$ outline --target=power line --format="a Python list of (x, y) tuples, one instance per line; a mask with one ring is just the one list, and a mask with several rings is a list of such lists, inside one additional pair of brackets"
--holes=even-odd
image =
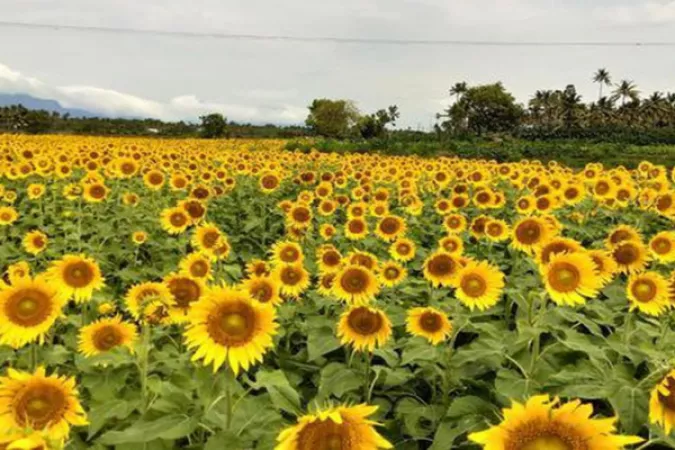
[(0, 27), (36, 29), (46, 29), (58, 31), (67, 30), (85, 32), (137, 34), (161, 36), (174, 36), (190, 38), (208, 38), (230, 40), (269, 41), (278, 41), (312, 43), (356, 44), (393, 45), (463, 46), (482, 46), (486, 47), (495, 46), (501, 47), (508, 46), (547, 47), (668, 47), (675, 46), (675, 42), (664, 41), (660, 42), (622, 41), (522, 41), (466, 40), (400, 39), (378, 38), (350, 38), (326, 36), (311, 37), (280, 35), (237, 34), (202, 32), (160, 30), (129, 28), (47, 24), (4, 21), (0, 21)]

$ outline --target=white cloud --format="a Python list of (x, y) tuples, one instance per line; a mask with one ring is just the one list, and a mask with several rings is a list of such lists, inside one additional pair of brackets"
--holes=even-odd
[(626, 6), (627, 5), (603, 8), (596, 9), (596, 17), (603, 18), (618, 25), (634, 25), (651, 24), (655, 25), (664, 24), (675, 23), (675, 0), (667, 2), (650, 1), (634, 5)]
[[(0, 63), (0, 93), (28, 94), (39, 98), (57, 100), (63, 107), (83, 109), (108, 116), (124, 116), (157, 118), (167, 120), (196, 120), (200, 115), (218, 112), (237, 122), (250, 122), (259, 123), (268, 122), (288, 124), (302, 122), (307, 114), (307, 109), (283, 103), (263, 107), (251, 105), (203, 102), (197, 96), (190, 94), (177, 96), (165, 102), (157, 101), (109, 89), (92, 86), (80, 85), (52, 86), (37, 79), (23, 74)], [(263, 99), (267, 101), (282, 100), (294, 96), (294, 92), (255, 90), (244, 95), (252, 100)]]

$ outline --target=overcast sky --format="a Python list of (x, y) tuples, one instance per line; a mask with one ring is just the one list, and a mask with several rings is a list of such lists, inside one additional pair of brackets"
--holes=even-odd
[[(0, 93), (25, 93), (57, 100), (66, 106), (114, 114), (193, 120), (203, 112), (220, 111), (234, 121), (301, 123), (307, 115), (306, 107), (315, 97), (352, 98), (364, 113), (396, 103), (401, 111), (401, 126), (428, 128), (436, 115), (448, 102), (448, 88), (457, 80), (477, 84), (501, 80), (520, 102), (525, 102), (536, 89), (557, 89), (573, 82), (587, 102), (598, 96), (590, 77), (598, 67), (607, 67), (615, 80), (634, 79), (642, 92), (675, 91), (675, 47), (533, 47), (352, 44), (231, 40), (202, 37), (164, 36), (69, 30), (33, 29), (0, 25)], [(337, 1), (303, 0), (142, 0), (0, 0), (0, 21), (214, 33), (428, 40), (533, 41), (675, 42), (675, 0), (343, 0)]]

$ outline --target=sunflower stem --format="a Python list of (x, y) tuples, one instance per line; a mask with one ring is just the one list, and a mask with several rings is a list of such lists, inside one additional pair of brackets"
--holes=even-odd
[(233, 412), (232, 395), (231, 389), (232, 379), (234, 375), (229, 373), (229, 371), (226, 371), (225, 388), (226, 412), (225, 430), (230, 431)]
[(145, 413), (148, 406), (147, 397), (148, 365), (149, 354), (150, 336), (150, 326), (148, 323), (144, 323), (142, 333), (142, 342), (139, 354), (139, 367), (141, 387), (142, 409), (143, 413)]
[(370, 382), (370, 374), (372, 362), (372, 353), (368, 351), (364, 352), (365, 360), (364, 383), (364, 392), (363, 396), (366, 403), (369, 404), (371, 399)]
[(36, 342), (32, 342), (30, 346), (30, 368), (33, 373), (36, 371), (38, 364), (38, 345)]

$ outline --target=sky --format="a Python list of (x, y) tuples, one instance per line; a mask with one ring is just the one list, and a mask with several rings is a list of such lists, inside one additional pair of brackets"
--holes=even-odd
[(396, 103), (401, 111), (399, 126), (427, 130), (435, 121), (435, 115), (450, 103), (448, 90), (454, 82), (465, 81), (470, 85), (500, 81), (524, 104), (537, 89), (563, 89), (567, 84), (574, 83), (586, 102), (598, 97), (598, 86), (592, 83), (592, 73), (605, 66), (615, 81), (634, 80), (643, 93), (675, 90), (675, 46), (638, 46), (616, 47), (580, 46), (467, 46), (241, 40), (195, 37), (17, 27), (6, 22), (223, 34), (274, 35), (371, 39), (570, 42), (675, 42), (675, 0), (344, 0), (331, 2), (316, 0), (142, 0), (0, 0), (0, 93), (23, 93), (59, 101), (65, 107), (82, 108), (110, 115), (145, 116), (171, 120), (196, 120), (201, 113), (220, 112), (237, 122), (292, 124), (303, 123), (313, 98), (345, 98), (353, 100), (364, 114)]

